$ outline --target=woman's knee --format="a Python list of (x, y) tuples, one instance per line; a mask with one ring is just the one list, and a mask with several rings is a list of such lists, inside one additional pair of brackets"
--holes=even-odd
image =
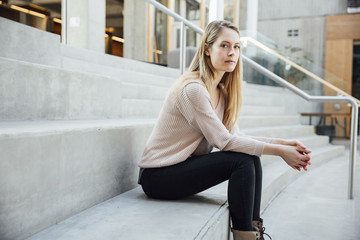
[(243, 153), (236, 153), (234, 159), (234, 167), (237, 169), (241, 169), (247, 172), (254, 172), (255, 170), (255, 165), (254, 161), (253, 156)]

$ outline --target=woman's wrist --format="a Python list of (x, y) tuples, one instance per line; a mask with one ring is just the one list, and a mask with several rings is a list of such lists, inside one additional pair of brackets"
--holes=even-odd
[(275, 144), (284, 145), (285, 141), (282, 139), (278, 138), (274, 138), (271, 142), (273, 144)]
[(282, 155), (283, 151), (284, 150), (282, 145), (277, 143), (267, 143), (264, 145), (264, 149), (263, 154), (267, 155), (271, 155), (280, 156)]

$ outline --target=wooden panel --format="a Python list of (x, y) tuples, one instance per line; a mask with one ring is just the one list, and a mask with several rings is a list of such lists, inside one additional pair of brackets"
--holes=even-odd
[(345, 15), (337, 15), (329, 16), (327, 17), (326, 30), (326, 39), (330, 40), (331, 39), (360, 39), (360, 14), (349, 14)]
[[(332, 73), (349, 84), (351, 87), (352, 79), (352, 72), (353, 50), (353, 39), (344, 39), (342, 40), (327, 40), (326, 43), (325, 70)], [(349, 93), (351, 93), (351, 89), (347, 89), (350, 91)]]
[[(353, 39), (340, 39), (338, 40), (327, 40), (326, 43), (325, 70), (330, 73), (325, 75), (325, 80), (331, 83), (346, 92), (351, 94), (352, 77)], [(324, 113), (350, 113), (350, 108), (347, 103), (324, 103)], [(324, 96), (333, 96), (337, 94), (330, 89), (324, 88)], [(340, 127), (336, 127), (336, 136), (343, 136), (343, 131)], [(338, 119), (340, 125), (344, 126), (344, 119)], [(340, 108), (339, 110), (335, 110), (334, 104), (339, 104)], [(350, 122), (347, 122), (348, 127)], [(349, 135), (349, 128), (348, 129), (348, 137)], [(331, 124), (328, 121), (327, 124)]]

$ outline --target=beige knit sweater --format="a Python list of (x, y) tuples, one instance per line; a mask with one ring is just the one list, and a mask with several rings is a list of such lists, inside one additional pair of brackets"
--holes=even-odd
[[(230, 133), (222, 122), (224, 113), (225, 101), (223, 94), (220, 95), (219, 103), (214, 110), (210, 99), (210, 95), (204, 85), (199, 82), (192, 82), (187, 85), (177, 94), (176, 91), (170, 91), (167, 97), (151, 135), (146, 145), (139, 167), (144, 168), (153, 168), (173, 165), (183, 161), (192, 156), (210, 153), (214, 147), (222, 151), (230, 151), (241, 152), (252, 155), (261, 156), (264, 148), (265, 142), (272, 142), (271, 138), (248, 136), (239, 132), (238, 128), (236, 125)], [(175, 93), (179, 96), (173, 97)]]

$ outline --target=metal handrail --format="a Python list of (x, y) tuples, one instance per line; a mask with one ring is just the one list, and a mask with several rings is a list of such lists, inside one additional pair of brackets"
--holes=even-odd
[(298, 88), (272, 72), (260, 65), (255, 62), (246, 56), (242, 55), (243, 60), (248, 63), (251, 67), (260, 72), (280, 85), (288, 89), (294, 93), (308, 101), (319, 102), (347, 102), (352, 105), (351, 124), (350, 154), (349, 165), (349, 172), (348, 195), (348, 199), (353, 199), (355, 171), (356, 161), (357, 144), (358, 112), (358, 107), (357, 101), (352, 98), (348, 97), (332, 96), (311, 96), (304, 92)]
[[(354, 185), (355, 171), (356, 161), (357, 145), (358, 111), (358, 107), (357, 101), (352, 98), (348, 97), (336, 96), (311, 96), (306, 93), (275, 74), (242, 54), (243, 61), (248, 63), (251, 67), (260, 72), (280, 85), (288, 89), (297, 95), (303, 98), (308, 101), (317, 102), (347, 102), (352, 105), (351, 124), (350, 152), (349, 165), (348, 199), (354, 199)], [(185, 34), (185, 25), (187, 26), (196, 32), (202, 35), (204, 34), (204, 31), (184, 18), (154, 0), (145, 0), (160, 10), (169, 15), (173, 17), (178, 21), (182, 22), (181, 33), (182, 38), (184, 38)], [(180, 48), (180, 57), (181, 61), (180, 64), (185, 64), (184, 55), (184, 46), (187, 44), (184, 44), (184, 39), (181, 39)], [(184, 65), (179, 68), (182, 69), (182, 74), (185, 69)]]
[(203, 36), (204, 32), (205, 31), (188, 20), (179, 15), (158, 2), (154, 0), (144, 0), (146, 1), (154, 6), (166, 14), (173, 17), (177, 20), (181, 22), (180, 37), (180, 71), (182, 75), (185, 71), (186, 66), (185, 68), (186, 63), (185, 59), (186, 55), (186, 27), (188, 27), (197, 33)]
[(322, 84), (337, 92), (337, 94), (348, 97), (353, 98), (360, 105), (360, 101), (349, 94), (330, 83), (316, 75), (304, 68), (290, 60), (273, 50), (256, 40), (250, 37), (241, 37), (241, 39), (247, 41), (247, 40), (251, 42), (258, 47), (272, 55), (291, 65), (291, 66), (307, 75), (316, 80)]

